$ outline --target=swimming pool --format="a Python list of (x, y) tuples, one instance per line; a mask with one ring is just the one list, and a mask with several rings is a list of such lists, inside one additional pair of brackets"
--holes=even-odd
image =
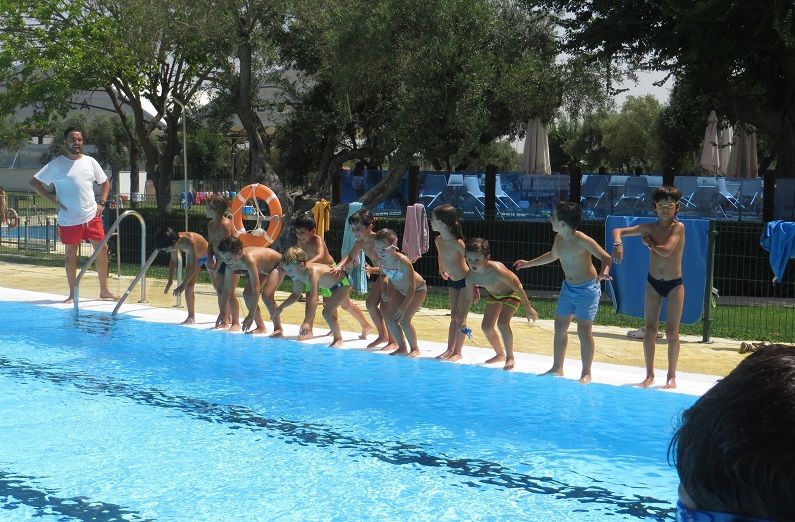
[(106, 314), (83, 312), (77, 320), (66, 310), (0, 300), (0, 409), (0, 517), (5, 519), (82, 520), (504, 520), (664, 520), (672, 517), (678, 479), (666, 460), (667, 444), (678, 413), (696, 399), (692, 396), (595, 384), (583, 387), (574, 381), (424, 360), (416, 360), (146, 322), (125, 315), (113, 320)]

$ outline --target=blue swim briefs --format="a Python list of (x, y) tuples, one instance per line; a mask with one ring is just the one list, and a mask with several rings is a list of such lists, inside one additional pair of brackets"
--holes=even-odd
[(597, 313), (601, 294), (600, 284), (596, 278), (577, 285), (572, 284), (565, 280), (562, 285), (558, 300), (556, 311), (556, 316), (565, 316), (574, 315), (577, 320), (593, 321)]

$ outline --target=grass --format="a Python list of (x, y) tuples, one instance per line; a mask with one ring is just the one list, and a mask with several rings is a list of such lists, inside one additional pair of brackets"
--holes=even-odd
[[(795, 342), (795, 308), (787, 308), (779, 306), (758, 306), (725, 305), (712, 308), (712, 321), (710, 336), (733, 339), (784, 342)], [(63, 266), (61, 255), (36, 253), (22, 254), (18, 249), (0, 245), (0, 259), (6, 261), (33, 264), (45, 266)], [(603, 303), (600, 307), (595, 323), (632, 329), (639, 328), (643, 323), (642, 319), (617, 314), (609, 304)], [(434, 309), (449, 309), (447, 289), (431, 287), (423, 307)], [(552, 298), (534, 297), (531, 292), (531, 300), (541, 319), (554, 319), (556, 300)], [(692, 325), (681, 325), (681, 334), (702, 336), (703, 321)], [(167, 266), (152, 266), (147, 273), (148, 278), (164, 279), (167, 277)], [(135, 276), (139, 269), (139, 264), (121, 263), (121, 275)], [(476, 313), (484, 313), (484, 299), (473, 304), (472, 311)], [(202, 271), (197, 281), (210, 284), (210, 280), (206, 271)], [(286, 280), (280, 285), (279, 290), (290, 292), (292, 288), (290, 282)], [(352, 299), (363, 301), (367, 296), (353, 292)], [(116, 263), (111, 259), (111, 273), (116, 273)], [(524, 317), (525, 313), (522, 306), (516, 316)], [(245, 280), (241, 280), (239, 287), (245, 286)]]

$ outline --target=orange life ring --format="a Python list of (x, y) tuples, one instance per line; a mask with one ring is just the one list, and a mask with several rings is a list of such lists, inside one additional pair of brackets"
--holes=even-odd
[(4, 216), (6, 221), (9, 228), (16, 228), (19, 224), (19, 217), (14, 209), (9, 208), (5, 211), (6, 215)]
[(236, 235), (245, 246), (253, 246), (266, 247), (272, 244), (278, 237), (282, 228), (282, 219), (270, 219), (267, 230), (260, 229), (249, 231), (245, 229), (243, 222), (243, 208), (248, 201), (255, 198), (266, 202), (270, 216), (282, 216), (282, 208), (277, 196), (269, 187), (261, 184), (251, 184), (241, 189), (233, 201), (231, 209), (232, 215), (232, 220)]

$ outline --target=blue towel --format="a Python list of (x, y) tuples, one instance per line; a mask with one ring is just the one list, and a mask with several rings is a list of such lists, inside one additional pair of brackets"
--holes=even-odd
[[(361, 294), (367, 293), (368, 289), (366, 272), (364, 272), (365, 256), (364, 252), (360, 251), (358, 258), (358, 265), (349, 269), (349, 276), (353, 290)], [(341, 251), (341, 257), (345, 257), (351, 250), (356, 240), (353, 234), (351, 227), (346, 217), (344, 228), (344, 233)], [(359, 202), (353, 202), (349, 204), (348, 213), (348, 218), (363, 207), (363, 204)]]
[[(644, 317), (644, 298), (650, 255), (640, 236), (623, 238), (624, 260), (621, 264), (613, 263), (611, 269), (612, 282), (606, 286), (608, 294), (611, 298), (617, 312), (622, 314), (640, 318)], [(685, 324), (697, 323), (701, 318), (706, 287), (708, 236), (709, 221), (701, 219), (680, 219), (685, 227), (685, 248), (683, 254), (682, 272), (685, 289), (685, 299), (681, 322)], [(608, 216), (605, 229), (606, 246), (612, 252), (612, 233), (615, 228), (622, 228), (655, 221), (655, 218), (623, 216)], [(665, 320), (665, 302), (661, 309), (660, 319)]]
[(789, 260), (795, 258), (795, 222), (788, 222), (780, 220), (768, 222), (760, 240), (760, 246), (770, 253), (769, 259), (773, 272), (775, 276), (772, 282), (781, 282)]

